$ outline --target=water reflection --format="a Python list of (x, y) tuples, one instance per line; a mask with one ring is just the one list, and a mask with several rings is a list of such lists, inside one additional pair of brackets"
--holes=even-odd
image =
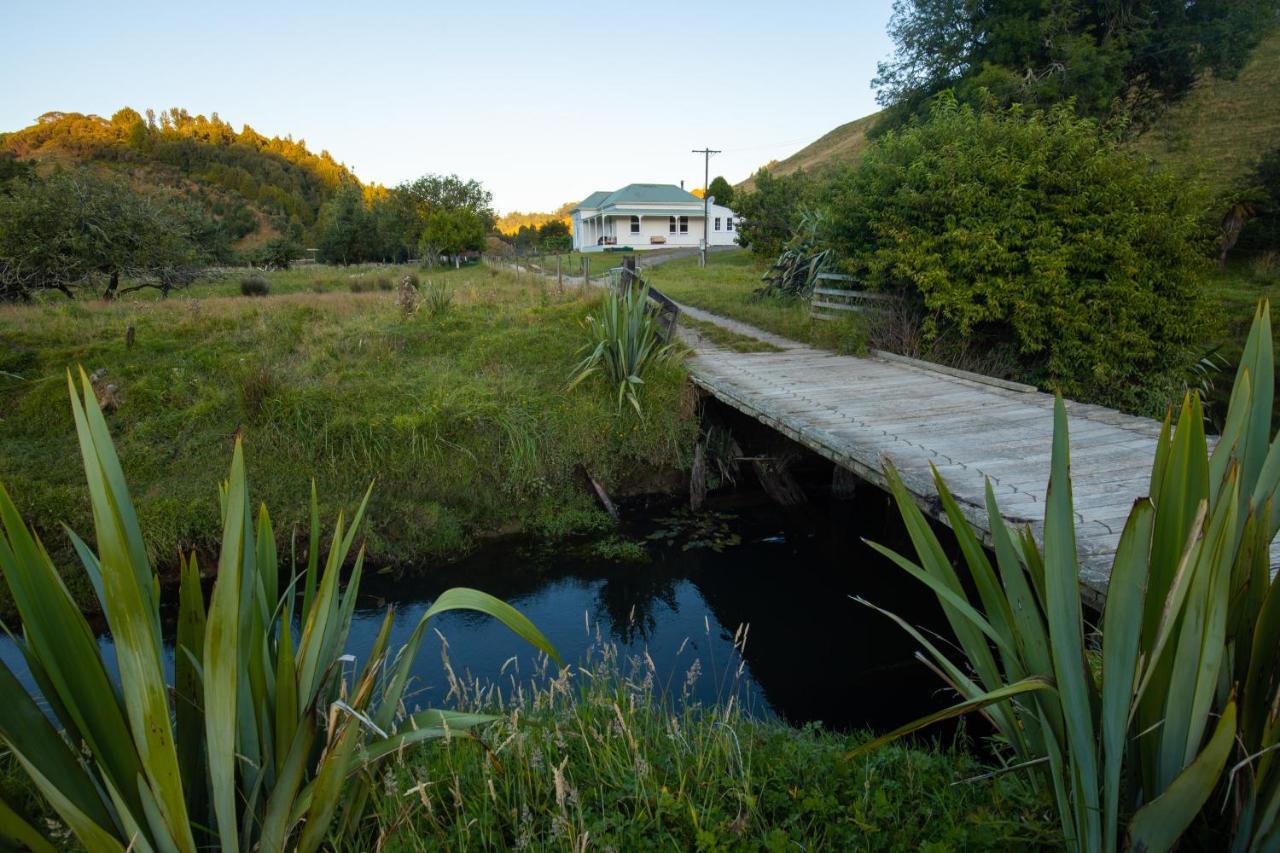
[[(944, 703), (934, 676), (913, 658), (914, 642), (886, 618), (850, 600), (852, 594), (886, 605), (914, 623), (936, 626), (942, 622), (930, 595), (862, 543), (864, 535), (903, 549), (896, 517), (879, 492), (869, 489), (854, 502), (811, 505), (791, 514), (767, 505), (736, 506), (726, 523), (741, 542), (718, 551), (693, 535), (666, 536), (648, 543), (651, 563), (618, 565), (591, 555), (589, 547), (525, 547), (509, 542), (491, 545), (462, 563), (430, 570), (418, 576), (367, 575), (350, 635), (349, 650), (362, 663), (390, 604), (395, 604), (392, 649), (405, 642), (434, 598), (451, 585), (475, 586), (509, 601), (531, 618), (570, 663), (600, 652), (601, 642), (614, 646), (620, 661), (650, 661), (656, 686), (673, 697), (708, 703), (726, 700), (731, 692), (751, 711), (781, 715), (796, 724), (819, 720), (830, 726), (888, 729)], [(506, 691), (517, 689), (539, 667), (534, 653), (500, 625), (478, 613), (450, 612), (437, 617), (415, 665), (417, 705), (445, 704), (451, 683), (443, 651), (458, 678), (469, 685), (495, 683)], [(670, 506), (629, 506), (625, 535), (638, 541), (669, 527)], [(30, 687), (30, 677), (12, 640), (0, 641), (0, 657)], [(111, 667), (115, 660), (109, 637), (99, 641)], [(741, 653), (734, 643), (745, 632)]]

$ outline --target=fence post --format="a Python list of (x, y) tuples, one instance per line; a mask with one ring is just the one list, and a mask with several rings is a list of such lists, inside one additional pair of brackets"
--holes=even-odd
[(561, 292), (563, 292), (563, 280), (561, 266), (561, 256), (558, 252), (556, 256), (557, 264), (557, 277), (558, 287)]

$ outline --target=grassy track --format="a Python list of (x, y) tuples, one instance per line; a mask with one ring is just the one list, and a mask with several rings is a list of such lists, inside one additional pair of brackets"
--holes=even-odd
[(678, 258), (650, 269), (644, 274), (654, 285), (677, 301), (753, 325), (761, 329), (816, 346), (846, 353), (856, 353), (865, 349), (861, 328), (853, 322), (811, 320), (808, 315), (808, 302), (803, 300), (754, 299), (753, 292), (761, 286), (760, 278), (766, 268), (746, 250), (710, 252), (706, 269), (699, 267), (697, 256)]
[[(452, 306), (438, 317), (425, 310), (406, 318), (376, 279), (395, 280), (404, 270), (347, 270), (318, 267), (270, 275), (270, 297), (240, 297), (235, 279), (200, 286), (165, 301), (141, 298), (109, 304), (93, 301), (0, 307), (0, 477), (26, 517), (38, 521), (50, 549), (67, 556), (61, 521), (88, 535), (91, 524), (67, 397), (65, 371), (79, 365), (99, 377), (100, 396), (115, 401), (109, 419), (154, 560), (173, 566), (179, 548), (211, 549), (219, 524), (216, 486), (238, 430), (243, 434), (254, 493), (269, 505), (283, 537), (305, 517), (312, 475), (324, 500), (353, 502), (377, 479), (369, 514), (370, 562), (401, 565), (460, 556), (479, 535), (521, 529), (553, 535), (600, 523), (601, 515), (576, 482), (583, 466), (610, 488), (622, 488), (648, 470), (682, 464), (696, 427), (684, 399), (682, 369), (670, 364), (648, 379), (645, 420), (618, 410), (605, 391), (588, 385), (564, 394), (589, 304), (528, 275), (517, 279), (479, 267), (426, 275), (452, 292)], [(360, 280), (374, 289), (352, 294), (351, 282)], [(70, 580), (83, 597), (86, 587), (77, 571)], [(126, 328), (134, 327), (135, 345), (126, 347)]]

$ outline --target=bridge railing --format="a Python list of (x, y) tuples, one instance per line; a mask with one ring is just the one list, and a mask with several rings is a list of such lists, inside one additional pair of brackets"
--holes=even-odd
[[(656, 315), (664, 343), (670, 343), (676, 333), (680, 312), (678, 304), (672, 300), (651, 284), (647, 284), (647, 298)], [(607, 270), (609, 288), (619, 292), (632, 281), (646, 284), (634, 267), (620, 266)]]

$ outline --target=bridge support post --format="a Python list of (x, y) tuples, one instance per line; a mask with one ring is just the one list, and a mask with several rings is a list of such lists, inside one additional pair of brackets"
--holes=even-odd
[(834, 465), (833, 470), (831, 488), (831, 494), (834, 499), (843, 501), (852, 500), (855, 496), (858, 484), (858, 477), (847, 469), (839, 465)]

